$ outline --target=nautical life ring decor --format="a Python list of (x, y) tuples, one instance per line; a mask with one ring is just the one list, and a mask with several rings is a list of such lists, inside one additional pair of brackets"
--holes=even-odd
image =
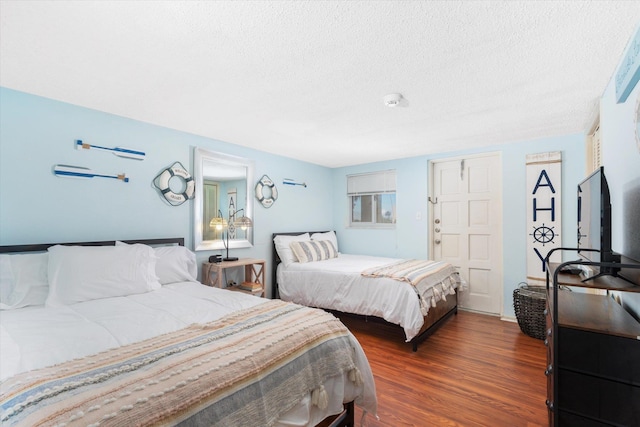
[[(195, 183), (192, 177), (180, 162), (176, 162), (161, 172), (153, 181), (154, 186), (159, 190), (161, 194), (168, 203), (173, 206), (177, 206), (194, 197), (195, 189)], [(177, 178), (174, 180), (171, 178)]]
[(278, 192), (274, 182), (266, 175), (263, 175), (261, 179), (258, 182), (255, 187), (255, 195), (257, 200), (266, 208), (271, 207), (276, 200), (278, 196)]

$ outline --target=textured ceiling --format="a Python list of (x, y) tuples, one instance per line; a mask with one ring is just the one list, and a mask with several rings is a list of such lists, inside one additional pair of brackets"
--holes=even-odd
[[(593, 119), (599, 100), (640, 20), (640, 2), (622, 1), (441, 1), (255, 1), (163, 1), (153, 2), (131, 1), (1, 1), (0, 6), (0, 82), (2, 86), (326, 166), (334, 167), (584, 132)], [(384, 94), (401, 92), (406, 100), (394, 109), (383, 105)]]

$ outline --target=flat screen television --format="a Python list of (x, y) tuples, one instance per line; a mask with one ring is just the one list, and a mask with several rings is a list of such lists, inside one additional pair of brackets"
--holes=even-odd
[[(611, 242), (611, 206), (609, 189), (604, 172), (605, 168), (601, 167), (578, 184), (577, 203), (578, 210), (577, 214), (578, 222), (578, 252), (585, 260), (593, 262), (619, 262), (619, 257), (612, 251)], [(587, 251), (583, 249), (589, 249), (595, 251)]]

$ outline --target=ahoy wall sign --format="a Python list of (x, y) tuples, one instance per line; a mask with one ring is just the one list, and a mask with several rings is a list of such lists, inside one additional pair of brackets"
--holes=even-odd
[[(526, 156), (527, 221), (527, 278), (529, 283), (537, 281), (544, 281), (546, 276), (544, 263), (544, 259), (550, 250), (561, 245), (561, 170), (562, 163), (561, 152), (549, 152), (545, 153), (531, 154)], [(560, 262), (560, 252), (558, 251), (552, 255), (551, 261)]]

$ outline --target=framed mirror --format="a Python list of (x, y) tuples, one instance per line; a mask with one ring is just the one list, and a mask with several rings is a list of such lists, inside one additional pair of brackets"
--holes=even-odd
[[(194, 207), (194, 251), (225, 249), (228, 236), (229, 248), (243, 248), (253, 246), (253, 227), (233, 227), (234, 220), (244, 216), (253, 220), (253, 200), (251, 196), (254, 168), (254, 162), (248, 159), (211, 151), (196, 147), (194, 151), (194, 177), (196, 193)], [(215, 226), (211, 221), (220, 216), (225, 220), (225, 227)]]

